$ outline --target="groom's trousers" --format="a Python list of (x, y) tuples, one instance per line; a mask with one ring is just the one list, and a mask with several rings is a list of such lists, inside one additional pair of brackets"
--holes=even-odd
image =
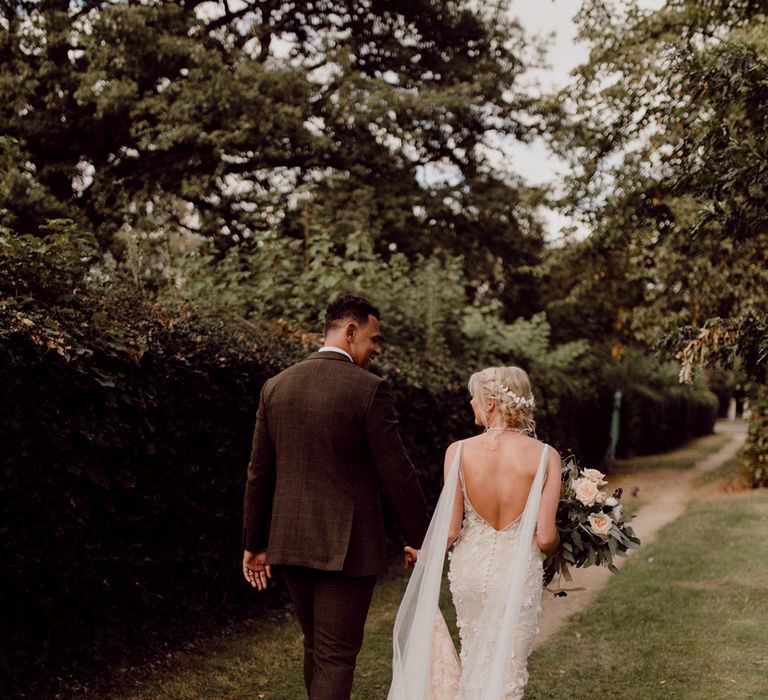
[(309, 700), (347, 700), (350, 696), (356, 659), (362, 645), (364, 625), (377, 576), (349, 576), (341, 572), (330, 572), (299, 566), (280, 566), (279, 570), (285, 581), (296, 611), (304, 636), (304, 678)]

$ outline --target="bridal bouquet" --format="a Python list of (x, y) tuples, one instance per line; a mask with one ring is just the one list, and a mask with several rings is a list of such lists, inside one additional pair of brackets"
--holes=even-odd
[(563, 463), (561, 493), (556, 519), (561, 541), (561, 551), (544, 561), (544, 585), (548, 585), (559, 571), (569, 580), (568, 566), (583, 567), (594, 565), (605, 565), (615, 574), (618, 570), (613, 563), (614, 556), (626, 556), (627, 549), (639, 549), (640, 543), (629, 524), (633, 516), (624, 516), (621, 501), (622, 489), (617, 489), (610, 494), (604, 489), (607, 483), (602, 473), (595, 469), (581, 469), (571, 456)]

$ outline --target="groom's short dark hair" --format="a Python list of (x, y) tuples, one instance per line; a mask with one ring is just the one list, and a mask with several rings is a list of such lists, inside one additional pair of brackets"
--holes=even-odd
[(347, 319), (352, 319), (361, 326), (365, 325), (368, 321), (369, 315), (373, 315), (376, 319), (380, 319), (380, 311), (367, 298), (350, 295), (343, 295), (330, 303), (326, 310), (324, 331), (326, 334), (333, 328), (337, 326), (343, 321)]

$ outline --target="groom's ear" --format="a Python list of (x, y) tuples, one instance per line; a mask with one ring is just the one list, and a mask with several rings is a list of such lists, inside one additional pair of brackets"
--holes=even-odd
[(353, 341), (358, 329), (357, 325), (354, 321), (350, 321), (350, 322), (346, 324), (345, 331), (345, 337), (349, 342)]

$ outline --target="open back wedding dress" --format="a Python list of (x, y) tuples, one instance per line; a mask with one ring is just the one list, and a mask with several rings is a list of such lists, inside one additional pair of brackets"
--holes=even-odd
[[(475, 511), (467, 495), (461, 465), (462, 444), (460, 442), (398, 613), (393, 634), (393, 680), (387, 700), (515, 700), (522, 698), (527, 680), (527, 661), (538, 626), (542, 588), (542, 558), (534, 536), (548, 460), (548, 449), (545, 444), (523, 513), (516, 520), (500, 530), (495, 529)], [(458, 483), (465, 503), (461, 533), (452, 553), (448, 576), (456, 610), (461, 642), (461, 659), (457, 655), (438, 604), (450, 519)]]

